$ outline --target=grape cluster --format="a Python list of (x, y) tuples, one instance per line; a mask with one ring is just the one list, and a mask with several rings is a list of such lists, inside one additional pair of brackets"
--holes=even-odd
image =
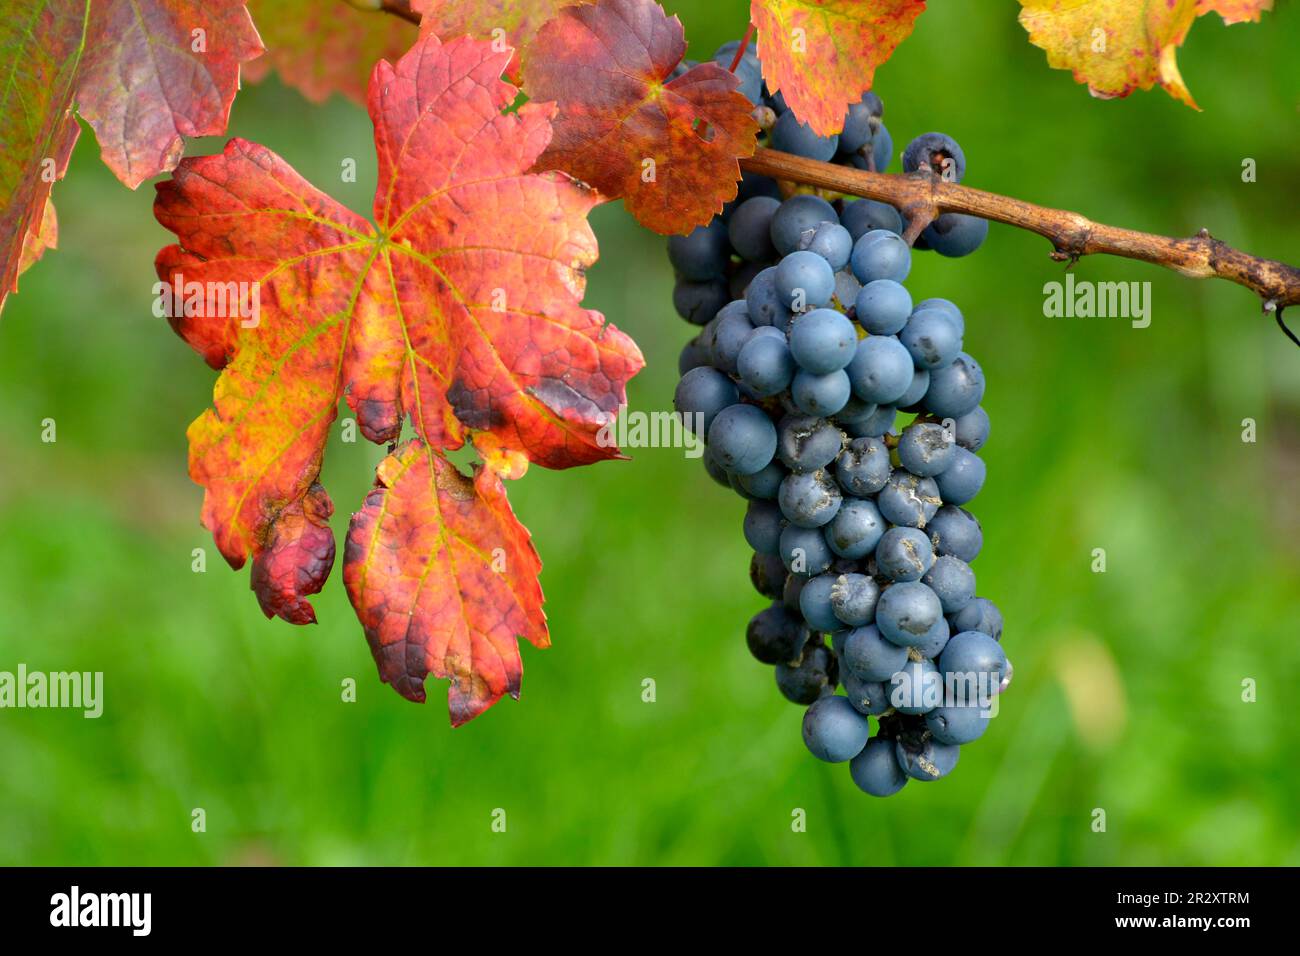
[[(977, 596), (971, 563), (982, 548), (982, 526), (964, 506), (979, 493), (986, 469), (977, 453), (989, 435), (983, 369), (963, 348), (965, 318), (954, 303), (937, 297), (914, 303), (904, 283), (912, 266), (903, 217), (889, 204), (800, 193), (785, 198), (774, 180), (747, 174), (736, 199), (708, 225), (669, 240), (669, 256), (678, 278), (673, 298), (679, 315), (703, 329), (683, 349), (674, 406), (706, 442), (705, 466), (712, 479), (748, 500), (742, 531), (754, 552), (750, 570), (753, 586), (773, 603), (750, 620), (746, 640), (755, 659), (774, 667), (779, 692), (806, 708), (802, 733), (808, 749), (821, 760), (849, 763), (854, 783), (873, 796), (893, 795), (910, 779), (934, 780), (954, 769), (959, 748), (986, 730), (990, 695), (1006, 688), (1012, 669), (1001, 647), (1002, 615), (991, 601)], [(893, 151), (880, 99), (872, 92), (849, 110), (839, 136), (817, 137), (763, 89), (759, 61), (748, 51), (737, 66), (742, 92), (777, 116), (767, 136), (774, 148), (882, 172)], [(930, 132), (904, 150), (904, 168), (960, 181), (966, 169), (961, 147), (947, 135)], [(948, 214), (928, 226), (914, 245), (946, 255), (965, 255), (979, 246), (988, 231), (985, 220)], [(714, 57), (728, 67), (738, 47), (728, 43)], [(986, 696), (969, 694), (973, 678)]]

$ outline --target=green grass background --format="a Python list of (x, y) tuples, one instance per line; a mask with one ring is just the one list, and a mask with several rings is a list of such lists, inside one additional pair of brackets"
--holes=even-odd
[[(980, 254), (957, 262), (919, 255), (909, 283), (916, 297), (949, 296), (966, 310), (968, 347), (989, 374), (988, 487), (973, 505), (986, 530), (979, 589), (1002, 606), (1016, 677), (999, 719), (948, 779), (878, 801), (855, 790), (845, 767), (819, 764), (801, 746), (798, 712), (744, 650), (744, 623), (763, 603), (748, 584), (740, 505), (675, 450), (634, 450), (632, 460), (553, 474), (536, 467), (509, 491), (542, 556), (553, 648), (525, 648), (523, 696), (452, 732), (438, 683), (420, 708), (381, 685), (337, 571), (316, 603), (321, 624), (301, 630), (262, 618), (242, 573), (226, 569), (198, 521), (200, 490), (187, 479), (185, 426), (209, 404), (214, 376), (150, 311), (153, 253), (171, 237), (151, 219), (152, 188), (132, 193), (110, 178), (86, 129), (57, 198), (62, 244), (25, 276), (0, 325), (0, 669), (103, 670), (107, 711), (97, 722), (68, 711), (0, 711), (0, 864), (1300, 864), (1296, 700), (1300, 682), (1300, 351), (1286, 342), (1244, 289), (1113, 259), (1085, 259), (1079, 279), (1150, 282), (1155, 318), (1145, 331), (1118, 320), (1044, 318), (1042, 284), (1062, 276), (1043, 239), (996, 225)], [(935, 3), (876, 80), (897, 147), (931, 128), (955, 134), (969, 155), (968, 183), (1132, 227), (1185, 236), (1201, 227), (1256, 253), (1299, 263), (1300, 74), (1288, 66), (1300, 44), (1300, 10), (1285, 2), (1261, 24), (1226, 28), (1213, 16), (1194, 27), (1179, 60), (1202, 114), (1155, 92), (1098, 102), (1027, 43), (1011, 3)], [(591, 272), (587, 302), (637, 338), (649, 364), (629, 389), (634, 409), (667, 408), (687, 327), (674, 315), (664, 245), (612, 204), (592, 216), (605, 255)], [(368, 117), (341, 98), (316, 108), (274, 80), (240, 92), (229, 131), (270, 145), (312, 181), (366, 213), (375, 170)], [(339, 535), (370, 484), (381, 449), (336, 438), (324, 466)], [(742, 31), (746, 3), (674, 2), (697, 58)], [(339, 183), (341, 158), (358, 159), (359, 183)], [(43, 418), (57, 419), (58, 443), (39, 441)], [(195, 547), (208, 549), (207, 573), (190, 571)], [(1091, 572), (1092, 549), (1107, 549), (1107, 573)], [(1245, 157), (1258, 161), (1258, 183), (1241, 182)], [(1245, 417), (1258, 421), (1258, 443), (1241, 442)], [(357, 703), (340, 701), (343, 679), (357, 680)], [(191, 832), (191, 810), (206, 810), (207, 832)], [(1257, 702), (1241, 701), (1244, 678), (1258, 682)], [(643, 679), (657, 681), (657, 702), (642, 702)], [(807, 811), (806, 833), (791, 830), (795, 808)], [(506, 810), (507, 832), (492, 831), (494, 809)], [(215, 138), (190, 144), (194, 153), (220, 149)], [(1106, 832), (1092, 830), (1095, 808), (1106, 811)]]

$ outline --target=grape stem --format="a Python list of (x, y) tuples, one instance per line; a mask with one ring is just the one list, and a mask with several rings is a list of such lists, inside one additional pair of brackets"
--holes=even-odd
[(734, 74), (738, 66), (742, 60), (752, 39), (755, 29), (754, 24), (750, 22), (731, 63), (728, 71)]
[(1191, 278), (1221, 278), (1248, 288), (1260, 297), (1265, 312), (1274, 313), (1280, 326), (1282, 309), (1300, 304), (1300, 270), (1284, 263), (1247, 254), (1214, 238), (1204, 228), (1190, 238), (1171, 238), (1096, 223), (1075, 212), (1049, 208), (946, 181), (923, 172), (907, 175), (870, 172), (810, 159), (761, 147), (752, 157), (739, 160), (744, 171), (889, 203), (899, 209), (910, 222), (904, 238), (911, 243), (938, 215), (951, 212), (973, 215), (1037, 233), (1053, 243), (1052, 259), (1072, 264), (1087, 254), (1114, 255), (1163, 266)]

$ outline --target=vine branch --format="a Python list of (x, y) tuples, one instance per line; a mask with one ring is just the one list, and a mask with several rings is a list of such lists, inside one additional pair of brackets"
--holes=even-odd
[(1087, 254), (1105, 254), (1161, 265), (1191, 278), (1222, 278), (1248, 288), (1260, 297), (1265, 311), (1280, 314), (1283, 308), (1300, 304), (1300, 269), (1277, 261), (1252, 256), (1213, 238), (1205, 228), (1190, 238), (1170, 238), (1096, 223), (1077, 213), (1049, 208), (942, 180), (923, 173), (906, 175), (877, 173), (822, 162), (760, 147), (752, 157), (739, 160), (745, 171), (885, 202), (898, 208), (910, 220), (909, 241), (942, 213), (965, 213), (1027, 230), (1047, 238), (1053, 245), (1052, 259), (1073, 263)]

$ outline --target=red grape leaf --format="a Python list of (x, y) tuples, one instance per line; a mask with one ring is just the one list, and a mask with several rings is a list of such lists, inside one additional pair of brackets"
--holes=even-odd
[(379, 10), (363, 10), (342, 0), (246, 0), (268, 52), (244, 67), (244, 76), (252, 82), (260, 82), (274, 69), (285, 83), (301, 91), (310, 101), (321, 102), (337, 91), (357, 102), (364, 102), (369, 77), (375, 63), (381, 59), (394, 60), (409, 48), (416, 37), (416, 28), (409, 22)]
[(0, 307), (9, 292), (16, 291), (17, 275), (53, 243), (58, 228), (45, 211), (52, 183), (63, 176), (78, 133), (73, 107), (92, 125), (100, 144), (102, 158), (122, 182), (133, 189), (145, 179), (174, 168), (183, 150), (183, 137), (223, 133), (238, 84), (240, 63), (260, 54), (262, 47), (242, 0), (35, 0), (6, 11), (0, 24), (0, 78), (0, 236)]
[[(211, 408), (190, 427), (190, 475), (206, 489), (202, 517), (232, 567), (255, 559), (255, 586), (265, 609), (294, 621), (311, 619), (302, 597), (318, 589), (329, 564), (314, 518), (329, 510), (317, 483), (326, 441), (340, 398), (345, 397), (367, 439), (394, 442), (407, 418), (433, 454), (462, 446), (467, 436), (482, 444), (486, 462), (514, 476), (530, 461), (556, 469), (617, 456), (619, 450), (602, 442), (602, 428), (625, 401), (625, 383), (644, 364), (634, 342), (580, 302), (597, 245), (586, 219), (595, 195), (563, 174), (528, 172), (549, 141), (554, 105), (531, 103), (505, 114), (518, 92), (499, 78), (512, 53), (466, 37), (444, 44), (429, 34), (396, 63), (376, 65), (368, 97), (380, 167), (374, 209), (378, 229), (315, 188), (267, 148), (235, 138), (220, 155), (186, 159), (158, 190), (155, 215), (180, 241), (158, 253), (159, 292), (177, 290), (168, 309), (173, 327), (220, 373)], [(389, 518), (383, 535), (418, 532)], [(485, 671), (486, 686), (511, 688)], [(378, 610), (358, 606), (364, 622)]]
[(63, 176), (80, 128), (71, 113), (83, 43), (86, 0), (37, 0), (20, 10), (9, 10), (0, 20), (0, 74), (4, 86), (0, 99), (0, 250), (0, 306), (7, 294), (17, 290), (17, 277), (37, 259), (57, 233), (49, 197), (53, 182)]
[(758, 31), (758, 52), (770, 92), (780, 92), (795, 116), (821, 136), (841, 132), (847, 109), (872, 87), (875, 69), (889, 59), (895, 49), (912, 31), (916, 18), (925, 10), (925, 0), (751, 0), (751, 19)]
[(480, 467), (473, 482), (415, 438), (379, 464), (376, 487), (352, 519), (345, 547), (344, 580), (383, 679), (409, 700), (424, 702), (426, 675), (450, 679), (448, 702), (453, 725), (460, 725), (483, 711), (506, 693), (518, 698), (522, 669), (517, 640), (521, 635), (540, 648), (549, 646), (539, 575), (542, 566), (528, 533), (511, 510), (501, 480), (492, 470)]
[(1198, 108), (1180, 73), (1175, 56), (1197, 16), (1218, 11), (1227, 24), (1249, 20), (1258, 20), (1263, 10), (1271, 9), (1272, 0), (1099, 0), (1081, 5), (1077, 0), (1020, 0), (1022, 7), (1019, 18), (1032, 43), (1046, 51), (1050, 67), (1071, 70), (1076, 81), (1087, 85), (1092, 95), (1104, 99), (1123, 97), (1138, 89), (1149, 90), (1158, 82), (1171, 96), (1194, 108)]
[(411, 0), (411, 8), (421, 15), (420, 31), (434, 33), (445, 41), (466, 34), (482, 39), (491, 39), (514, 48), (515, 53), (505, 73), (516, 83), (521, 76), (521, 59), (528, 55), (529, 47), (541, 26), (556, 15), (561, 8), (591, 1), (589, 0), (474, 0)]
[(642, 224), (661, 233), (686, 232), (709, 221), (736, 193), (740, 172), (737, 158), (754, 154), (758, 126), (751, 116), (752, 106), (738, 90), (738, 78), (713, 63), (700, 64), (670, 82), (665, 82), (687, 49), (680, 20), (668, 17), (654, 0), (603, 0), (594, 5), (567, 8), (540, 29), (525, 67), (525, 88), (531, 98), (556, 101), (560, 109), (553, 141), (539, 161), (539, 169), (561, 169), (594, 186), (608, 198), (620, 198)]

